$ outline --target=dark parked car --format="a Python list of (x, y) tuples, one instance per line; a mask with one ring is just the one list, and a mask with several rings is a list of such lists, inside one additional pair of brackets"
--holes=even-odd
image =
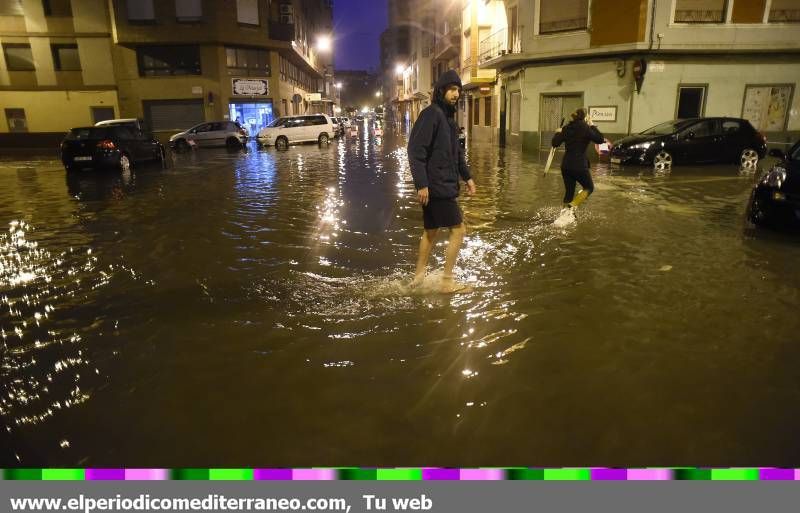
[(652, 165), (659, 170), (668, 168), (675, 164), (736, 163), (745, 168), (755, 169), (759, 159), (766, 155), (766, 138), (745, 119), (721, 117), (719, 118), (699, 118), (676, 120), (663, 123), (637, 134), (626, 137), (614, 143), (610, 153), (611, 164), (643, 164)]
[(770, 155), (782, 159), (759, 179), (751, 194), (748, 215), (751, 222), (761, 225), (767, 225), (800, 226), (800, 140), (786, 154), (776, 149), (770, 150)]
[(61, 145), (61, 160), (67, 171), (71, 171), (86, 168), (102, 169), (107, 168), (129, 170), (133, 164), (145, 161), (164, 161), (165, 157), (164, 147), (148, 133), (123, 125), (114, 126), (98, 126), (74, 128), (68, 133)]

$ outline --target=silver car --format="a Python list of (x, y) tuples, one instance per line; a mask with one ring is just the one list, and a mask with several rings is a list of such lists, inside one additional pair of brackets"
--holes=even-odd
[(237, 123), (232, 121), (213, 121), (199, 124), (185, 131), (171, 136), (169, 140), (169, 146), (180, 150), (196, 146), (201, 147), (207, 147), (222, 146), (232, 148), (242, 147), (246, 142), (248, 135), (247, 130), (242, 127)]

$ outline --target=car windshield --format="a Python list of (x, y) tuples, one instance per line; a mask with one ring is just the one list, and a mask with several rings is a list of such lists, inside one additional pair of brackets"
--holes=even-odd
[(674, 120), (657, 125), (646, 130), (640, 133), (640, 135), (666, 135), (671, 134), (679, 130), (683, 127), (687, 125), (690, 121), (682, 120)]
[(100, 127), (96, 128), (79, 128), (70, 130), (66, 137), (67, 140), (86, 140), (103, 139), (107, 137), (108, 129), (104, 127)]
[(277, 127), (283, 126), (287, 120), (287, 118), (283, 118), (283, 117), (275, 120), (267, 126), (272, 128)]

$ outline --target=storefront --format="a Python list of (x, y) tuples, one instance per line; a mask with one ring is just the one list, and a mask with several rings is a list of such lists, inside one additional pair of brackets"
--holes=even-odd
[(263, 128), (269, 124), (275, 119), (272, 100), (249, 100), (243, 101), (231, 99), (229, 105), (229, 111), (230, 119), (237, 122), (243, 127), (248, 130), (250, 136), (253, 137)]

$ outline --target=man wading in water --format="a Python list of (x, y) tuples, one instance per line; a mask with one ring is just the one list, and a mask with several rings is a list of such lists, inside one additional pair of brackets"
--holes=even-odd
[(476, 189), (458, 139), (458, 129), (454, 116), (462, 85), (459, 75), (455, 70), (448, 70), (440, 76), (435, 86), (433, 102), (421, 112), (411, 131), (408, 147), (409, 164), (423, 212), (424, 232), (421, 238), (415, 276), (411, 286), (418, 286), (424, 281), (427, 263), (440, 228), (449, 228), (450, 232), (441, 287), (441, 292), (450, 293), (466, 289), (466, 285), (455, 283), (453, 271), (465, 233), (461, 210), (456, 199), (459, 195), (459, 177), (466, 182), (468, 194), (473, 195)]

